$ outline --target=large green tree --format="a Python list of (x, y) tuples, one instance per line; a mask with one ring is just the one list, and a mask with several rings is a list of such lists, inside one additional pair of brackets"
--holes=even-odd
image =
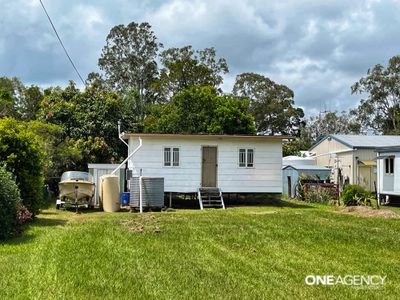
[(236, 81), (233, 88), (234, 95), (250, 99), (251, 103), (250, 107), (256, 123), (257, 131), (272, 135), (277, 134), (284, 134), (297, 135), (303, 119), (304, 113), (302, 109), (294, 107), (294, 92), (285, 85), (278, 84), (263, 75), (252, 73), (242, 73), (236, 77)]
[(169, 100), (172, 95), (179, 93), (192, 86), (197, 86), (206, 85), (218, 88), (223, 81), (222, 75), (228, 73), (228, 66), (225, 58), (217, 58), (215, 48), (206, 48), (202, 50), (194, 50), (191, 45), (180, 48), (171, 48), (163, 51), (160, 55), (160, 59), (163, 67), (160, 71), (159, 79), (153, 85), (153, 89), (159, 97), (158, 99), (162, 101)]
[(357, 114), (358, 120), (364, 127), (372, 128), (384, 134), (400, 134), (400, 56), (395, 56), (390, 59), (386, 69), (383, 65), (378, 64), (368, 71), (366, 76), (362, 78), (352, 86), (352, 93), (359, 93), (367, 97), (361, 100), (360, 106), (353, 112)]
[(43, 93), (41, 89), (37, 86), (31, 85), (30, 87), (26, 87), (19, 79), (15, 77), (11, 78), (4, 77), (0, 77), (0, 117), (13, 117), (24, 120), (32, 120), (36, 118), (36, 115), (39, 108), (39, 104), (43, 97)]
[(330, 134), (359, 134), (361, 131), (361, 126), (358, 122), (356, 117), (353, 112), (349, 111), (344, 111), (340, 113), (336, 112), (329, 112), (322, 114), (318, 116), (311, 117), (307, 119), (304, 127), (301, 127), (300, 135), (303, 140), (308, 141), (315, 142), (321, 137)]
[(296, 139), (287, 141), (283, 141), (282, 146), (282, 151), (283, 157), (288, 156), (294, 155), (295, 156), (301, 156), (301, 151), (306, 151), (312, 146), (312, 142), (308, 140), (306, 140), (300, 137)]
[(158, 75), (158, 70), (156, 60), (158, 51), (162, 44), (158, 43), (155, 35), (148, 23), (139, 23), (132, 22), (126, 26), (120, 25), (113, 27), (107, 37), (105, 45), (98, 63), (101, 70), (105, 72), (106, 80), (112, 88), (120, 92), (125, 92), (133, 88), (137, 90), (142, 100), (146, 102), (151, 101), (150, 91), (150, 87)]
[(34, 214), (38, 213), (39, 209), (42, 204), (43, 196), (42, 192), (43, 180), (44, 153), (38, 141), (38, 137), (33, 132), (27, 128), (26, 124), (11, 118), (2, 118), (0, 121), (0, 162), (4, 163), (8, 171), (13, 173), (20, 190), (23, 204)]
[(0, 77), (0, 117), (19, 117), (19, 108), (21, 105), (21, 100), (23, 96), (24, 90), (24, 86), (20, 80), (16, 77), (10, 78), (4, 77)]
[(28, 129), (36, 134), (38, 143), (41, 147), (45, 154), (44, 169), (45, 182), (49, 185), (52, 191), (57, 191), (57, 185), (59, 177), (64, 171), (76, 169), (79, 163), (82, 159), (81, 149), (78, 148), (78, 143), (74, 140), (66, 135), (62, 127), (56, 124), (44, 123), (36, 120), (26, 123)]
[(61, 126), (65, 135), (71, 138), (76, 142), (75, 146), (81, 151), (82, 156), (82, 160), (77, 164), (77, 168), (85, 169), (88, 162), (110, 162), (118, 160), (126, 154), (126, 147), (118, 140), (117, 123), (120, 119), (125, 125), (125, 130), (131, 130), (135, 120), (134, 107), (131, 98), (122, 97), (114, 92), (104, 89), (100, 89), (96, 86), (90, 86), (81, 92), (72, 81), (69, 86), (63, 89), (59, 87), (50, 89), (45, 91), (45, 97), (41, 104), (40, 119), (44, 122), (56, 124)]
[(164, 104), (153, 105), (152, 114), (147, 117), (145, 121), (145, 132), (162, 133), (207, 134), (255, 134), (254, 120), (248, 111), (249, 105), (249, 101), (242, 101), (230, 95), (219, 95), (214, 87), (206, 86), (197, 87), (193, 86), (173, 96), (171, 102)]

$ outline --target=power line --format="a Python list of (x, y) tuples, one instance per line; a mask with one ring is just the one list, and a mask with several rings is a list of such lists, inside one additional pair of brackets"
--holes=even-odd
[(53, 29), (64, 51), (70, 62), (72, 66), (76, 72), (78, 76), (84, 85), (86, 86), (86, 85), (83, 79), (75, 65), (64, 45), (53, 23), (42, 1), (43, 0), (39, 0), (42, 7)]

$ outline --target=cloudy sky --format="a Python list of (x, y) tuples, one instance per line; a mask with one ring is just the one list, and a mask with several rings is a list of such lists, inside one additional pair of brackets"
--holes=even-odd
[[(361, 96), (350, 95), (350, 86), (367, 72), (368, 68), (378, 63), (386, 64), (389, 58), (400, 53), (400, 0), (373, 1), (341, 0), (277, 1), (263, 0), (164, 0), (90, 0), (86, 1), (70, 0), (43, 0), (67, 49), (84, 77), (91, 71), (97, 71), (97, 62), (109, 30), (115, 25), (146, 21), (150, 23), (158, 39), (167, 47), (179, 47), (190, 44), (197, 49), (214, 46), (218, 55), (226, 58), (230, 67), (230, 72), (225, 78), (223, 88), (227, 93), (231, 90), (236, 75), (246, 71), (264, 74), (276, 82), (284, 84), (294, 90), (296, 104), (304, 108), (308, 115), (316, 113), (322, 109), (341, 111), (356, 105)], [(0, 0), (0, 76), (17, 76), (26, 84), (37, 84), (41, 86), (58, 85), (65, 86), (69, 80), (79, 81), (54, 35), (38, 0)]]

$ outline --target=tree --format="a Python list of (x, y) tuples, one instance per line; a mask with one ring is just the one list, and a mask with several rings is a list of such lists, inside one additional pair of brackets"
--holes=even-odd
[(400, 56), (395, 56), (390, 59), (387, 67), (377, 64), (372, 69), (367, 71), (367, 76), (362, 78), (351, 87), (353, 93), (367, 94), (367, 99), (362, 99), (358, 109), (353, 111), (357, 116), (358, 121), (364, 126), (374, 129), (384, 134), (400, 134)]
[(197, 86), (206, 85), (218, 88), (223, 81), (222, 75), (228, 72), (228, 66), (224, 58), (216, 59), (216, 52), (215, 48), (206, 48), (202, 50), (194, 50), (191, 45), (180, 48), (171, 48), (164, 51), (160, 54), (160, 58), (163, 68), (161, 69), (159, 79), (153, 84), (153, 88), (161, 99), (160, 102), (169, 100), (172, 95), (179, 93), (192, 86)]
[(26, 125), (29, 130), (35, 133), (38, 142), (45, 154), (46, 159), (44, 161), (44, 173), (45, 181), (53, 192), (58, 191), (58, 179), (62, 173), (68, 170), (75, 170), (82, 159), (82, 154), (76, 141), (66, 135), (62, 127), (55, 124), (44, 123), (36, 120), (27, 123)]
[(301, 151), (306, 151), (313, 145), (310, 141), (300, 138), (298, 139), (288, 141), (284, 141), (282, 144), (283, 157), (292, 155), (296, 156), (300, 156), (301, 155)]
[(44, 91), (44, 98), (40, 104), (40, 109), (38, 115), (38, 120), (49, 123), (56, 124), (62, 127), (66, 135), (74, 139), (81, 136), (80, 135), (81, 128), (76, 113), (81, 107), (80, 103), (76, 103), (76, 100), (80, 92), (73, 81), (70, 81), (68, 86), (66, 88), (56, 87), (49, 88)]
[(94, 89), (101, 90), (105, 90), (109, 89), (108, 85), (106, 80), (102, 74), (95, 72), (90, 72), (88, 75), (86, 80), (85, 81), (86, 86), (90, 86)]
[(29, 87), (25, 87), (21, 81), (18, 78), (14, 77), (10, 79), (6, 77), (0, 77), (0, 117), (13, 117), (24, 120), (33, 120), (36, 116), (36, 114), (39, 108), (39, 104), (43, 97), (43, 93), (39, 87), (32, 85)]
[(200, 134), (204, 133), (219, 134), (255, 134), (254, 120), (248, 111), (249, 101), (242, 101), (230, 95), (219, 96), (214, 87), (207, 86), (197, 87), (193, 86), (184, 90), (180, 93), (174, 95), (170, 103), (154, 105), (152, 109), (152, 114), (145, 119), (145, 132), (166, 133)]
[(20, 101), (19, 114), (20, 118), (27, 121), (31, 120), (35, 120), (37, 116), (37, 114), (40, 108), (40, 104), (43, 99), (44, 96), (42, 91), (38, 86), (32, 85), (29, 87), (24, 87), (23, 92), (23, 94)]
[(138, 92), (142, 100), (146, 102), (150, 101), (149, 96), (149, 87), (154, 81), (158, 73), (156, 59), (159, 47), (163, 45), (158, 43), (155, 35), (148, 23), (139, 23), (132, 22), (126, 26), (120, 25), (113, 27), (108, 35), (100, 58), (98, 62), (100, 69), (104, 71), (106, 79), (110, 86), (120, 92), (123, 92), (135, 88)]
[(83, 92), (76, 88), (72, 81), (69, 86), (63, 89), (58, 87), (45, 91), (45, 97), (41, 104), (41, 109), (39, 115), (41, 121), (54, 124), (61, 126), (65, 136), (69, 137), (76, 142), (75, 146), (82, 153), (82, 158), (79, 162), (75, 162), (76, 169), (87, 169), (87, 162), (111, 162), (116, 161), (126, 154), (126, 148), (118, 138), (117, 124), (120, 119), (125, 125), (125, 130), (134, 130), (135, 113), (131, 98), (122, 97), (114, 92), (104, 89), (99, 89), (97, 85), (87, 87)]
[(122, 122), (130, 128), (132, 132), (142, 132), (144, 125), (144, 120), (147, 115), (149, 111), (150, 104), (142, 101), (137, 90), (131, 89), (125, 93), (122, 97), (123, 102), (124, 106), (124, 113)]
[(321, 137), (330, 134), (359, 134), (361, 131), (361, 125), (357, 121), (353, 113), (343, 111), (340, 115), (336, 112), (329, 112), (325, 114), (315, 117), (311, 117), (306, 121), (306, 125), (302, 128), (300, 133), (302, 140), (306, 141), (315, 142)]
[(6, 77), (0, 77), (0, 117), (18, 117), (17, 109), (20, 104), (20, 98), (22, 97), (24, 86), (18, 78), (14, 77), (10, 79)]
[(38, 142), (38, 137), (31, 131), (27, 129), (26, 124), (20, 122), (12, 118), (4, 118), (0, 120), (0, 161), (4, 163), (8, 171), (14, 174), (16, 181), (21, 192), (22, 203), (34, 214), (37, 214), (42, 204), (43, 197), (41, 188), (43, 187), (43, 176), (44, 154)]
[(301, 108), (295, 108), (293, 99), (294, 95), (293, 91), (284, 85), (277, 84), (268, 78), (262, 75), (253, 73), (242, 73), (236, 77), (236, 81), (233, 88), (234, 95), (250, 99), (251, 101), (250, 109), (255, 119), (257, 131), (272, 135), (277, 134), (285, 134), (296, 135), (305, 114)]

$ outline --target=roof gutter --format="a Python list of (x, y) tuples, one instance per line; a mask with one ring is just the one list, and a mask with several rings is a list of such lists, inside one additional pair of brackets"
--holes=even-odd
[(342, 153), (353, 152), (357, 150), (358, 149), (347, 149), (345, 150), (341, 150), (325, 153), (314, 156), (310, 156), (314, 158), (315, 157), (328, 156), (326, 155), (338, 154)]

